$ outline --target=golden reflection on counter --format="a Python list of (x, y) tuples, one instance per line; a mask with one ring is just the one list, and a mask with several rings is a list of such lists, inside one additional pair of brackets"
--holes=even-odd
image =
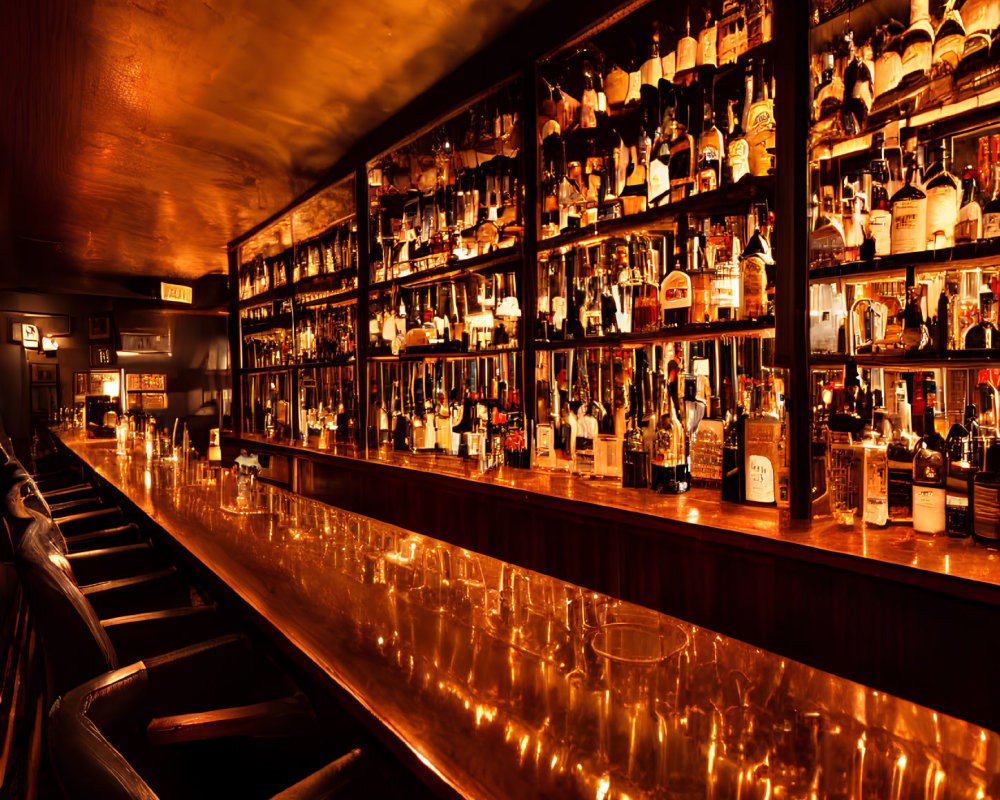
[(404, 741), (424, 761), (464, 795), (475, 798), (545, 797), (632, 800), (663, 798), (878, 798), (934, 800), (1000, 797), (1000, 738), (997, 734), (661, 614), (420, 535), (258, 483), (252, 501), (262, 513), (232, 516), (218, 510), (235, 497), (235, 480), (225, 472), (215, 486), (190, 483), (174, 463), (148, 463), (144, 454), (117, 456), (112, 446), (62, 433), (62, 441), (217, 574)]

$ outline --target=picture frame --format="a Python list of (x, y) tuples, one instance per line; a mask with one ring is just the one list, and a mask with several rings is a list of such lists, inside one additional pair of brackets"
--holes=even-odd
[(29, 363), (30, 375), (30, 380), (32, 384), (53, 384), (57, 382), (58, 378), (57, 364), (41, 363)]
[(111, 330), (111, 315), (103, 314), (101, 315), (93, 315), (89, 317), (88, 326), (89, 340), (105, 340), (110, 338)]
[(96, 368), (108, 367), (115, 363), (115, 353), (109, 346), (103, 345), (90, 345), (90, 366)]
[(89, 373), (85, 372), (73, 372), (73, 378), (74, 396), (86, 395), (88, 392), (89, 380)]

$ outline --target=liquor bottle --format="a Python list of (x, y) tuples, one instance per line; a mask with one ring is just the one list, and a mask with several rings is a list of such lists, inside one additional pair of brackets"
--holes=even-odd
[(723, 0), (721, 20), (719, 24), (718, 41), (718, 62), (720, 66), (736, 63), (738, 59), (747, 49), (747, 38), (746, 23), (743, 6), (741, 0)]
[(929, 344), (929, 333), (923, 309), (923, 294), (924, 288), (921, 284), (907, 287), (907, 301), (903, 311), (903, 329), (901, 339), (902, 346), (907, 350), (915, 350), (922, 349)]
[(875, 36), (876, 53), (877, 57), (875, 65), (874, 80), (875, 100), (897, 88), (900, 82), (902, 74), (902, 37), (903, 29), (899, 22), (892, 20), (879, 28)]
[(693, 72), (697, 66), (698, 48), (698, 41), (690, 34), (690, 8), (688, 8), (685, 24), (685, 36), (679, 40), (676, 52), (676, 62), (675, 83), (690, 83)]
[(892, 197), (892, 217), (891, 250), (892, 254), (916, 252), (923, 250), (926, 243), (927, 213), (927, 198), (925, 193), (917, 184), (919, 170), (914, 153), (907, 153), (908, 162), (906, 182)]
[(654, 23), (645, 58), (640, 68), (640, 96), (642, 129), (650, 139), (654, 139), (662, 121), (660, 106), (659, 86), (662, 78), (662, 66), (660, 52), (658, 27)]
[(864, 421), (852, 407), (845, 411), (831, 413), (826, 421), (829, 431), (827, 444), (828, 448), (826, 481), (830, 498), (831, 514), (838, 523), (845, 525), (853, 525), (859, 507), (858, 484), (857, 478), (863, 465), (858, 463), (858, 451), (855, 445), (860, 440), (864, 427)]
[(731, 100), (727, 103), (729, 120), (728, 141), (726, 155), (726, 182), (731, 184), (736, 183), (745, 176), (750, 174), (749, 159), (749, 146), (738, 116), (734, 112), (735, 101)]
[(887, 187), (890, 177), (889, 164), (885, 154), (884, 135), (881, 131), (873, 136), (873, 153), (869, 168), (871, 176), (871, 188), (869, 220), (869, 234), (874, 241), (875, 256), (883, 256), (891, 254), (891, 237), (892, 219), (891, 204)]
[(845, 132), (848, 136), (857, 136), (861, 131), (874, 99), (874, 84), (872, 68), (869, 62), (864, 56), (866, 50), (855, 48), (853, 33), (848, 33), (846, 37), (849, 54), (843, 80), (844, 90), (841, 117)]
[(925, 185), (927, 209), (926, 216), (926, 250), (953, 247), (955, 243), (955, 227), (957, 222), (960, 193), (959, 181), (949, 170), (949, 154), (946, 141), (942, 139), (940, 143), (938, 161), (930, 168)]
[(771, 0), (751, 0), (747, 4), (746, 10), (747, 28), (747, 39), (748, 49), (757, 47), (771, 40), (772, 36), (772, 15)]
[(994, 176), (993, 181), (994, 191), (992, 199), (987, 202), (982, 211), (983, 219), (982, 217), (983, 239), (993, 239), (1000, 238), (1000, 164), (994, 165)]
[(980, 292), (979, 312), (977, 322), (965, 331), (963, 347), (967, 349), (994, 349), (1000, 346), (1000, 335), (993, 321), (994, 311), (994, 296), (987, 286), (983, 286)]
[(972, 495), (973, 479), (976, 469), (973, 460), (973, 438), (971, 430), (975, 423), (976, 410), (974, 405), (968, 405), (965, 410), (963, 423), (953, 424), (945, 440), (949, 465), (946, 489), (946, 527), (949, 535), (959, 537), (968, 536), (971, 532), (970, 504), (969, 500)]
[(924, 434), (916, 445), (913, 463), (913, 527), (918, 533), (940, 534), (946, 532), (946, 486), (948, 471), (948, 462), (944, 440), (936, 431), (934, 425), (934, 411), (932, 407), (926, 407), (924, 413)]
[(868, 525), (886, 526), (889, 516), (888, 490), (889, 484), (887, 446), (876, 442), (865, 442), (863, 449), (863, 521)]
[(821, 75), (820, 82), (816, 88), (814, 100), (814, 112), (816, 121), (832, 118), (839, 114), (844, 100), (845, 88), (844, 82), (836, 70), (836, 59), (832, 45), (821, 55)]
[(754, 100), (750, 107), (748, 116), (749, 122), (745, 129), (750, 149), (749, 159), (751, 174), (755, 176), (765, 176), (772, 173), (774, 169), (775, 124), (773, 100), (769, 95), (768, 85), (763, 76), (763, 62), (759, 61), (757, 67), (758, 71), (754, 83)]
[(696, 62), (697, 67), (716, 67), (718, 63), (718, 26), (712, 19), (710, 6), (705, 5), (705, 24), (698, 36), (698, 48)]
[(973, 538), (980, 543), (993, 547), (1000, 546), (1000, 444), (992, 443), (986, 452), (984, 469), (976, 473), (973, 479), (972, 515), (973, 519)]
[(710, 100), (705, 104), (704, 113), (704, 128), (698, 139), (698, 193), (712, 191), (722, 186), (722, 159), (725, 148), (722, 134), (714, 123), (713, 105)]
[(670, 136), (664, 131), (668, 129), (658, 128), (652, 143), (647, 170), (647, 208), (653, 208), (669, 201), (671, 192), (669, 167), (671, 142)]
[(690, 320), (690, 316), (692, 304), (692, 284), (690, 276), (681, 269), (677, 268), (668, 272), (661, 283), (659, 291), (660, 317), (662, 324), (668, 327), (687, 324)]
[(758, 386), (752, 390), (752, 404), (755, 410), (751, 411), (744, 425), (745, 479), (746, 503), (773, 504), (776, 499), (776, 477), (779, 464), (779, 448), (781, 437), (781, 423), (771, 401), (770, 392), (765, 392), (762, 387)]
[(695, 177), (695, 149), (693, 138), (678, 121), (674, 119), (670, 148), (669, 162), (668, 166), (671, 190), (671, 201), (676, 202), (692, 195), (696, 192)]
[(756, 227), (740, 257), (740, 318), (748, 320), (760, 318), (769, 315), (767, 267), (775, 264), (770, 248), (768, 231), (770, 221), (766, 207), (758, 207), (756, 218)]
[(911, 0), (910, 26), (903, 35), (902, 40), (901, 84), (908, 84), (919, 80), (930, 73), (932, 62), (934, 39), (934, 33), (931, 23), (928, 8), (928, 0)]
[(983, 211), (978, 199), (978, 178), (976, 169), (970, 165), (966, 167), (961, 180), (962, 195), (955, 232), (956, 243), (978, 241), (983, 235)]
[(651, 487), (658, 491), (671, 494), (685, 493), (690, 487), (690, 478), (687, 457), (687, 432), (680, 420), (677, 410), (679, 403), (679, 367), (676, 361), (672, 360), (667, 365), (664, 383), (661, 387), (660, 412), (654, 433)]
[(963, 54), (966, 33), (961, 14), (955, 8), (955, 0), (947, 0), (940, 22), (935, 33), (932, 60), (935, 70), (941, 72), (950, 72), (956, 68)]

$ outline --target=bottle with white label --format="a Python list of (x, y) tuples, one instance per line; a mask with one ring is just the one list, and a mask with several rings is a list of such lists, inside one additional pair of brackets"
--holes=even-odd
[(959, 181), (950, 171), (948, 147), (946, 141), (942, 139), (939, 145), (938, 161), (930, 168), (925, 186), (927, 201), (926, 236), (927, 242), (925, 249), (932, 250), (953, 247), (955, 243), (955, 228), (958, 218), (959, 201), (961, 196)]
[(970, 165), (966, 167), (961, 180), (962, 194), (955, 234), (956, 242), (974, 242), (983, 237), (983, 215), (982, 208), (978, 200), (978, 181), (976, 169)]
[(993, 239), (1000, 238), (1000, 164), (994, 166), (994, 191), (992, 199), (986, 204), (982, 211), (983, 216), (982, 227), (982, 234), (984, 239)]
[(943, 534), (946, 530), (946, 485), (948, 470), (948, 462), (944, 440), (934, 429), (934, 409), (930, 407), (924, 411), (924, 434), (918, 443), (914, 454), (913, 469), (913, 527), (918, 533)]
[(734, 112), (735, 100), (730, 100), (728, 104), (729, 127), (726, 160), (726, 182), (731, 183), (736, 183), (749, 173), (749, 146), (739, 119)]
[(698, 139), (698, 169), (697, 180), (699, 193), (716, 190), (722, 185), (722, 161), (725, 147), (722, 133), (714, 123), (713, 106), (710, 101), (705, 103), (703, 130)]
[(891, 201), (892, 211), (891, 254), (898, 254), (922, 251), (926, 244), (927, 210), (927, 196), (919, 186), (919, 169), (914, 153), (907, 153), (907, 182), (896, 192)]
[(875, 243), (875, 256), (884, 256), (891, 254), (891, 238), (892, 218), (891, 205), (887, 185), (891, 177), (888, 160), (886, 159), (883, 133), (879, 132), (873, 136), (873, 154), (870, 164), (871, 184), (869, 208), (869, 234)]
[(915, 82), (929, 73), (932, 62), (934, 39), (934, 34), (928, 9), (928, 0), (911, 0), (910, 26), (902, 37), (902, 72), (901, 83)]

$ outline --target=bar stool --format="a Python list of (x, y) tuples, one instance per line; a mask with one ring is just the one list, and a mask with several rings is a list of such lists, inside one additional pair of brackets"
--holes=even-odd
[[(317, 800), (342, 797), (368, 797), (361, 782), (367, 769), (360, 749), (354, 749), (275, 795), (275, 790), (314, 768), (309, 759), (291, 754), (296, 763), (289, 763), (284, 757), (288, 747), (275, 754), (274, 743), (244, 738), (226, 740), (224, 748), (177, 746), (164, 746), (151, 731), (164, 726), (154, 715), (169, 704), (180, 680), (205, 685), (206, 677), (200, 665), (188, 663), (203, 655), (195, 647), (135, 664), (101, 676), (73, 690), (57, 701), (50, 714), (49, 749), (54, 772), (68, 797), (92, 796), (112, 800), (195, 800), (215, 797), (268, 798), (275, 800)], [(229, 643), (217, 642), (212, 647), (224, 651)], [(283, 769), (274, 769), (279, 758)]]

